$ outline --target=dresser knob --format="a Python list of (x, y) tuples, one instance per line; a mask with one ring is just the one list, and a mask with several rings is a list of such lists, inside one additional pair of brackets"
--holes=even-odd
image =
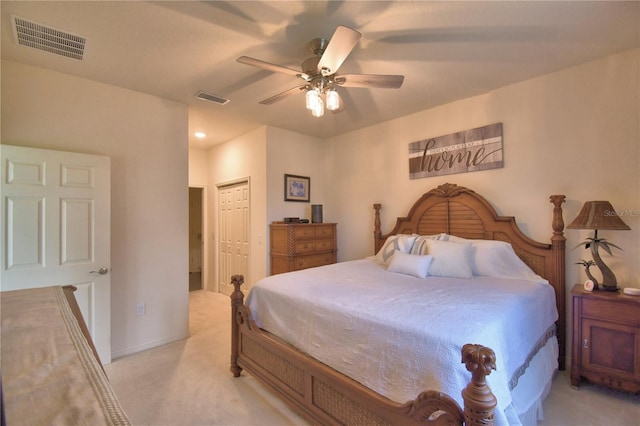
[(589, 347), (588, 339), (584, 339), (583, 342), (583, 347), (584, 349), (588, 349)]

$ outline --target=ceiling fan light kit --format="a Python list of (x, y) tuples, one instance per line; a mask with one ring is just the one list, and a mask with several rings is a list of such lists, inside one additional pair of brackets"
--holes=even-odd
[(321, 85), (318, 87), (309, 86), (306, 90), (306, 108), (309, 109), (314, 117), (320, 117), (324, 115), (325, 104), (327, 109), (334, 112), (340, 108), (340, 101), (339, 96), (335, 88)]
[(361, 34), (353, 29), (338, 25), (330, 41), (322, 38), (315, 38), (308, 43), (308, 48), (315, 56), (306, 60), (302, 64), (302, 71), (274, 64), (245, 56), (238, 57), (237, 62), (274, 72), (297, 76), (307, 83), (260, 101), (261, 104), (271, 104), (305, 90), (305, 104), (314, 117), (320, 117), (324, 115), (325, 108), (333, 112), (341, 112), (341, 99), (335, 86), (369, 88), (400, 88), (405, 77), (401, 75), (370, 75), (356, 74), (337, 76), (336, 72), (359, 41)]

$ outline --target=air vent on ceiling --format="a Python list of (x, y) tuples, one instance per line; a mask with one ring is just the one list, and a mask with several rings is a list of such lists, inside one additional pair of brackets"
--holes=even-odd
[(66, 32), (47, 26), (12, 15), (11, 20), (14, 37), (17, 43), (21, 45), (30, 47), (58, 55), (79, 60), (83, 59), (86, 38)]
[(224, 105), (231, 101), (230, 100), (225, 98), (220, 97), (201, 91), (195, 95), (196, 98), (216, 103), (222, 105)]

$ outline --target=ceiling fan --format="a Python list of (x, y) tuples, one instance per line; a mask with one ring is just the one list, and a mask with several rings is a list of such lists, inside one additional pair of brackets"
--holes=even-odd
[(361, 33), (345, 26), (338, 26), (329, 42), (323, 38), (315, 38), (308, 43), (308, 48), (315, 56), (303, 61), (301, 71), (245, 56), (237, 57), (237, 62), (274, 72), (289, 74), (304, 80), (303, 84), (260, 101), (260, 104), (272, 104), (292, 95), (302, 92), (306, 92), (306, 107), (311, 110), (313, 115), (318, 117), (324, 114), (325, 102), (328, 109), (334, 112), (341, 111), (341, 102), (336, 86), (367, 88), (400, 88), (405, 76), (398, 75), (347, 74), (341, 75), (336, 74), (339, 68), (360, 39)]

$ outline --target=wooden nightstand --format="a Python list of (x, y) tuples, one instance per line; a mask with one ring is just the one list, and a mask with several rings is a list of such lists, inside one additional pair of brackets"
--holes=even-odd
[(581, 378), (607, 387), (636, 393), (640, 393), (640, 296), (630, 296), (618, 292), (598, 291), (588, 292), (584, 290), (582, 285), (575, 285), (571, 292), (573, 313), (571, 371), (571, 385), (578, 387)]

